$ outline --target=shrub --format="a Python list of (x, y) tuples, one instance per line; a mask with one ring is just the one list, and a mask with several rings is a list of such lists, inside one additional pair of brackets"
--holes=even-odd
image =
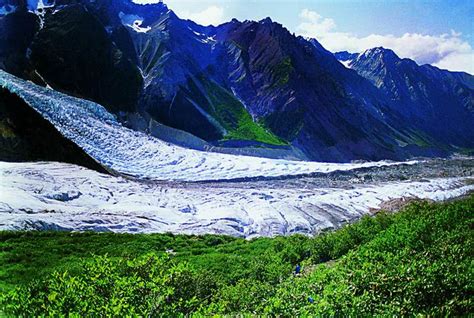
[(189, 267), (187, 263), (175, 263), (167, 256), (151, 254), (135, 259), (112, 259), (106, 256), (99, 256), (90, 261), (84, 263), (83, 272), (79, 275), (74, 276), (66, 272), (61, 273), (55, 272), (46, 281), (33, 283), (26, 288), (19, 288), (6, 295), (2, 301), (6, 313), (18, 316), (64, 315), (81, 316), (125, 316), (130, 315), (153, 316), (173, 316), (177, 313), (187, 314), (198, 309), (202, 302), (212, 294), (215, 288), (214, 282), (207, 276), (197, 273)]
[[(0, 233), (0, 260), (5, 269), (0, 277), (10, 273), (21, 278), (24, 272), (20, 265), (29, 263), (51, 265), (45, 261), (43, 254), (52, 257), (51, 250), (68, 255), (55, 272), (33, 282), (21, 285), (0, 297), (0, 312), (14, 316), (178, 316), (196, 313), (202, 315), (266, 315), (286, 317), (303, 316), (410, 316), (418, 315), (437, 316), (469, 315), (474, 311), (474, 273), (472, 265), (474, 246), (473, 226), (474, 195), (467, 199), (447, 204), (414, 203), (397, 214), (380, 213), (374, 217), (365, 217), (358, 222), (333, 232), (311, 238), (300, 236), (255, 239), (251, 241), (218, 236), (118, 235), (46, 233)], [(99, 249), (103, 248), (115, 254), (98, 256), (78, 261), (84, 247)], [(172, 258), (162, 253), (135, 255), (154, 248), (158, 250), (165, 248), (176, 248), (176, 255)], [(297, 276), (293, 273), (295, 264), (303, 265), (303, 272)], [(74, 242), (68, 253), (57, 246)]]

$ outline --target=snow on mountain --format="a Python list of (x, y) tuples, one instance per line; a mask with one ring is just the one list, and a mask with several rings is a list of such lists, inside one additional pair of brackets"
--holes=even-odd
[(27, 0), (27, 9), (33, 12), (39, 12), (47, 8), (50, 8), (55, 6), (55, 0)]
[(401, 181), (361, 184), (352, 183), (351, 187), (325, 187), (315, 186), (308, 180), (292, 184), (287, 182), (231, 183), (163, 183), (137, 182), (100, 173), (70, 164), (41, 162), (37, 163), (0, 163), (0, 230), (45, 229), (84, 231), (86, 230), (124, 232), (166, 232), (196, 234), (212, 233), (246, 237), (282, 235), (295, 233), (314, 234), (325, 229), (335, 228), (369, 213), (389, 201), (414, 197), (438, 201), (460, 196), (474, 190), (474, 185), (465, 178), (436, 178), (414, 181)]
[(352, 61), (350, 60), (346, 60), (348, 61), (340, 61), (342, 65), (343, 64), (346, 68), (350, 68), (350, 65)]
[[(107, 168), (118, 173), (144, 179), (197, 181), (212, 180), (237, 179), (259, 177), (274, 177), (327, 172), (377, 166), (395, 165), (400, 163), (380, 162), (374, 162), (347, 164), (326, 163), (280, 160), (202, 152), (172, 145), (138, 131), (131, 130), (124, 127), (104, 107), (89, 101), (68, 96), (47, 88), (44, 88), (18, 78), (0, 70), (0, 85), (15, 93), (57, 128), (59, 132), (74, 142), (95, 160)], [(417, 161), (410, 161), (405, 164), (412, 164)]]
[(360, 54), (356, 53), (350, 53), (346, 51), (340, 51), (342, 52), (338, 52), (334, 53), (335, 58), (342, 64), (347, 68), (351, 68), (350, 65), (358, 56)]
[(123, 25), (124, 25), (131, 28), (137, 32), (141, 33), (145, 33), (151, 30), (150, 26), (146, 27), (142, 27), (142, 24), (144, 20), (144, 18), (137, 15), (129, 14), (125, 14), (122, 12), (120, 12), (119, 15)]

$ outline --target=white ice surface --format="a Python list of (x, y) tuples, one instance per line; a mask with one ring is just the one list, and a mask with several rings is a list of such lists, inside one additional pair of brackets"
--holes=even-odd
[(394, 182), (375, 185), (355, 185), (354, 189), (298, 187), (271, 187), (262, 182), (255, 186), (244, 183), (224, 183), (196, 184), (167, 182), (155, 183), (137, 182), (98, 173), (78, 166), (61, 163), (0, 163), (0, 230), (41, 229), (60, 229), (81, 231), (86, 230), (124, 232), (167, 232), (195, 234), (216, 233), (247, 237), (283, 235), (294, 233), (314, 234), (324, 229), (339, 227), (342, 223), (352, 221), (380, 207), (381, 203), (394, 199), (414, 197), (439, 201), (462, 195), (474, 189), (474, 185), (462, 178), (444, 178), (428, 180), (421, 182)]
[[(95, 160), (110, 169), (119, 173), (136, 177), (157, 180), (181, 180), (192, 181), (215, 180), (260, 177), (271, 177), (317, 173), (324, 173), (340, 170), (348, 170), (365, 167), (382, 166), (400, 164), (391, 162), (376, 162), (341, 164), (280, 160), (204, 152), (178, 147), (142, 133), (123, 127), (104, 107), (89, 101), (72, 97), (22, 80), (0, 70), (0, 86), (5, 87), (22, 97), (27, 103), (55, 126), (64, 136), (73, 141)], [(412, 164), (417, 161), (409, 161), (404, 164)]]

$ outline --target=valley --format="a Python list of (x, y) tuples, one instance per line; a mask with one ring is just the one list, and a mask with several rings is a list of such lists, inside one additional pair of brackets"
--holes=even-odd
[(353, 317), (472, 316), (474, 312), (473, 265), (474, 159), (474, 91), (472, 29), (472, 2), (427, 1), (289, 1), (53, 0), (0, 0), (0, 317)]

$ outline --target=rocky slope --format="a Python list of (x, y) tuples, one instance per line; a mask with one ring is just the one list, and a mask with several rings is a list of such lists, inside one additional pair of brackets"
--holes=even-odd
[(393, 113), (397, 112), (417, 128), (420, 141), (425, 143), (442, 142), (449, 144), (451, 140), (458, 140), (460, 144), (472, 147), (473, 141), (466, 128), (474, 124), (473, 119), (474, 92), (472, 88), (473, 77), (466, 73), (450, 72), (428, 65), (420, 66), (410, 59), (401, 59), (392, 50), (381, 48), (374, 48), (363, 53), (349, 56), (353, 60), (346, 60), (350, 68), (369, 80), (388, 98), (392, 101), (390, 111)]

